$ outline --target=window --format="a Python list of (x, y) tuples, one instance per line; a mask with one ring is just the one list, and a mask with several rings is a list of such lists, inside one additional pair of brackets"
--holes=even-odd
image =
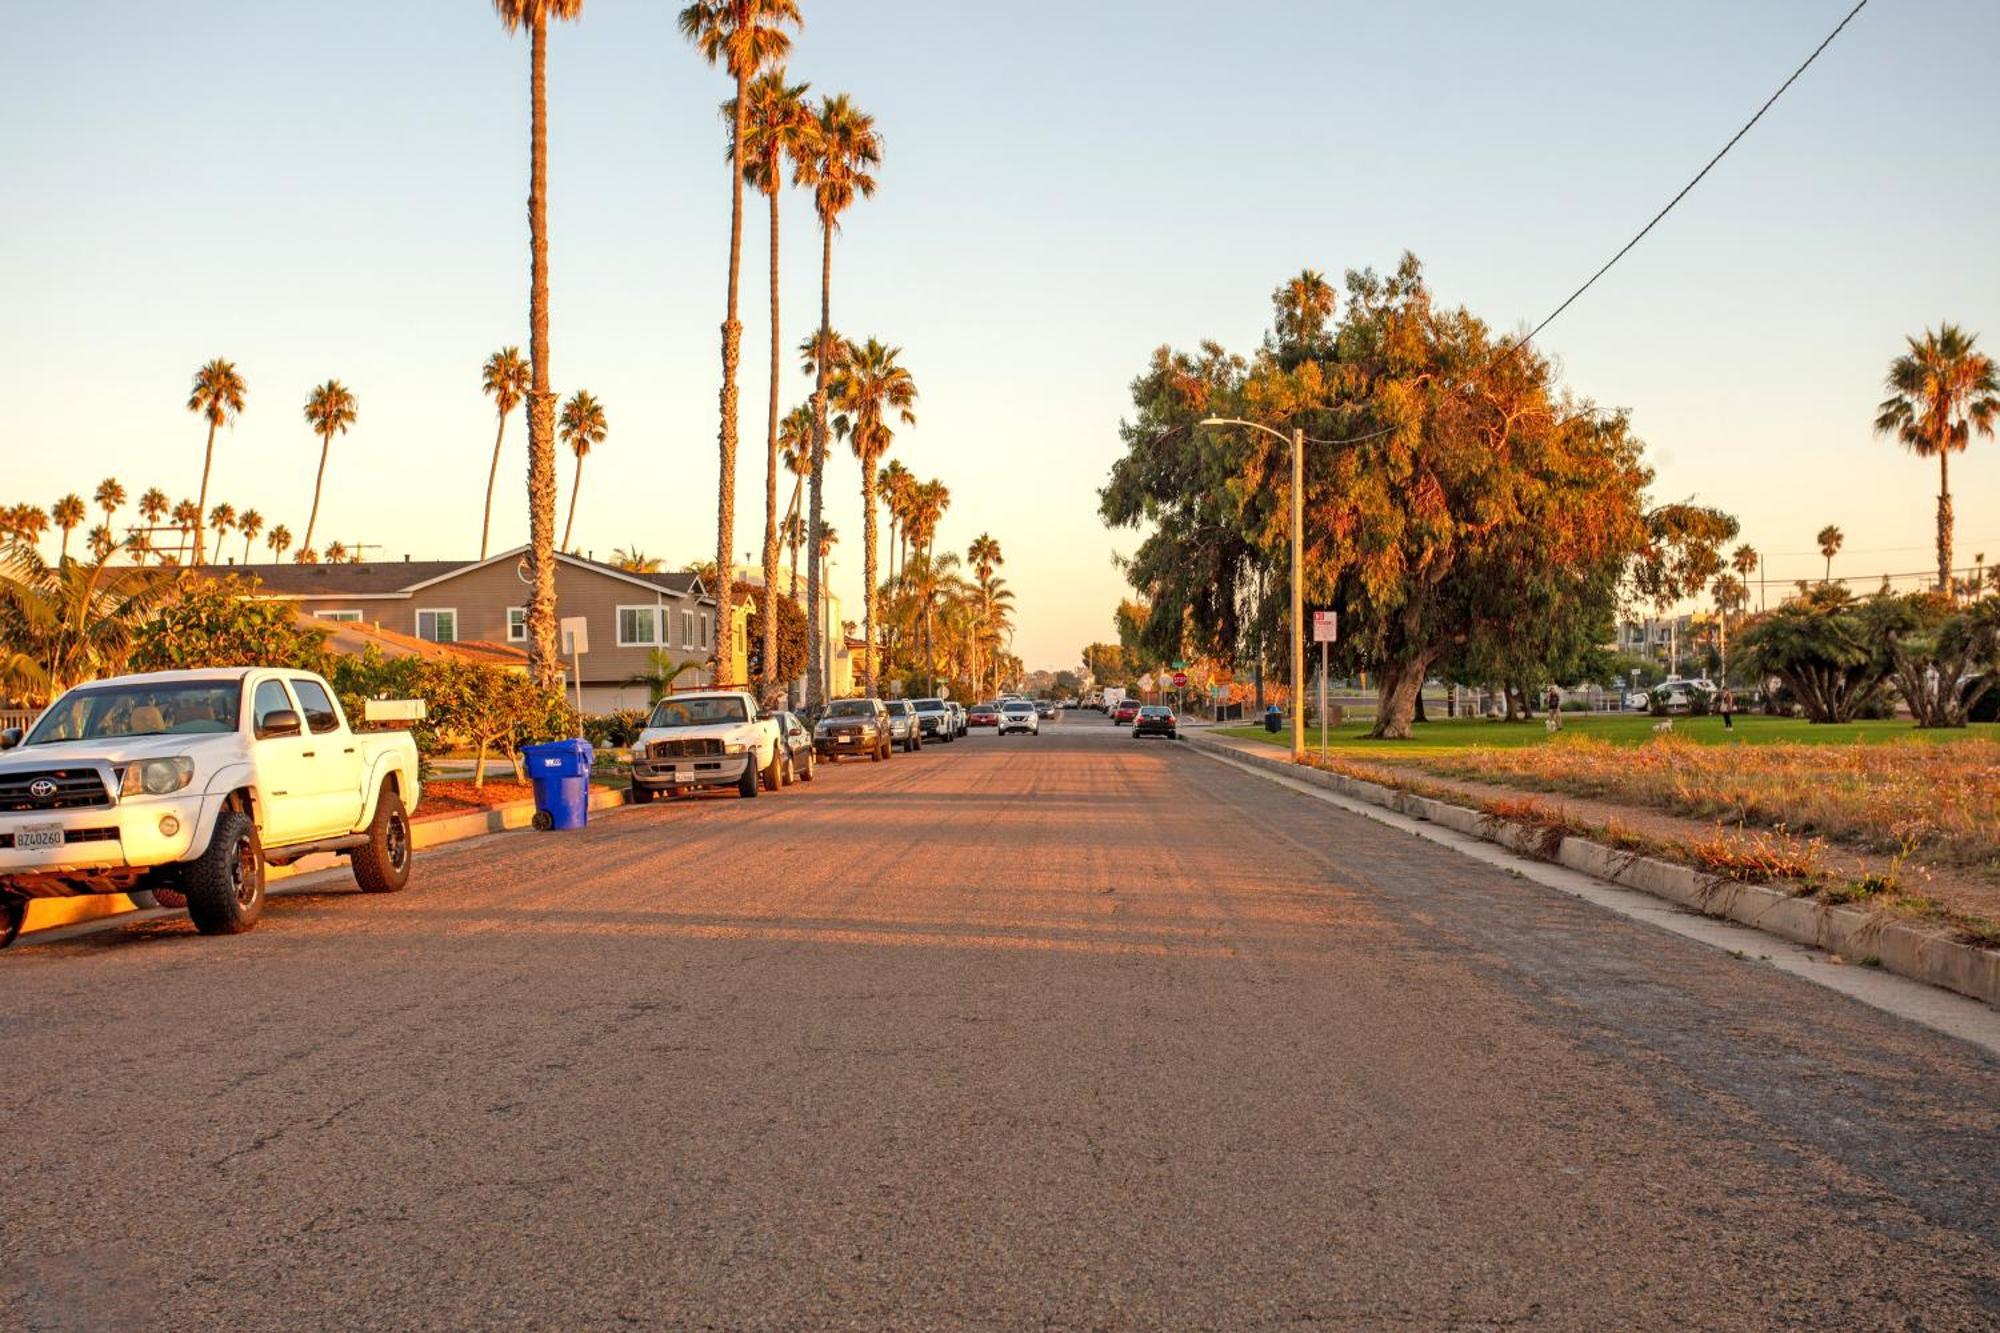
[(695, 634), (695, 613), (691, 610), (682, 610), (682, 647), (696, 647)]
[(253, 701), (253, 718), (255, 735), (262, 736), (266, 734), (268, 719), (272, 713), (293, 710), (293, 704), (282, 683), (276, 680), (266, 680), (257, 686)]
[(418, 609), (417, 614), (417, 634), (419, 638), (438, 643), (452, 643), (458, 640), (455, 609)]
[(510, 607), (507, 611), (507, 641), (512, 642), (523, 642), (527, 639), (526, 624), (526, 607)]
[(710, 617), (707, 613), (703, 613), (700, 618), (700, 640), (695, 646), (703, 648), (711, 647), (712, 643), (710, 627)]
[(327, 609), (313, 612), (315, 618), (344, 623), (357, 623), (362, 621), (363, 615), (359, 609)]
[(660, 642), (659, 608), (654, 606), (619, 606), (617, 610), (617, 640), (619, 646), (631, 646), (652, 647)]
[(309, 679), (293, 678), (291, 682), (302, 707), (305, 721), (310, 731), (321, 734), (337, 730), (340, 722), (337, 706), (321, 685)]

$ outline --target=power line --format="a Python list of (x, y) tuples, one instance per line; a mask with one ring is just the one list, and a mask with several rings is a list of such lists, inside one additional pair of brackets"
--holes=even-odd
[(1859, 0), (1852, 9), (1757, 111), (1708, 162), (1652, 219), (1584, 283), (1514, 346), (1521, 347), (1529, 343), (1586, 292), (1665, 218), (1735, 146), (1863, 9), (1869, 0)]

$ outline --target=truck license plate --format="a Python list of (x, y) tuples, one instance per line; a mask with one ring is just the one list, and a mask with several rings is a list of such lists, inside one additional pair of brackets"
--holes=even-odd
[(46, 850), (58, 848), (64, 845), (64, 828), (60, 823), (24, 825), (17, 829), (14, 835), (13, 845), (16, 850)]

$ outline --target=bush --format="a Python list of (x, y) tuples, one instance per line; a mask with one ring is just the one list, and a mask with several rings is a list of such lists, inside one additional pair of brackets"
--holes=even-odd
[(131, 666), (140, 671), (182, 670), (246, 666), (287, 667), (322, 672), (327, 665), (326, 632), (301, 623), (289, 603), (254, 600), (255, 581), (230, 576), (222, 579), (194, 579), (136, 631)]
[(635, 743), (650, 714), (645, 709), (625, 709), (604, 714), (588, 715), (583, 718), (584, 736), (596, 749), (627, 748)]
[(350, 718), (360, 720), (365, 701), (371, 698), (420, 698), (426, 702), (426, 719), (410, 728), (427, 776), (436, 757), (457, 744), (473, 748), (479, 763), (474, 785), (483, 784), (484, 758), (494, 749), (507, 758), (521, 777), (520, 746), (577, 734), (577, 715), (560, 689), (544, 689), (523, 673), (457, 659), (385, 658), (372, 647), (362, 655), (337, 658), (330, 665), (328, 674)]

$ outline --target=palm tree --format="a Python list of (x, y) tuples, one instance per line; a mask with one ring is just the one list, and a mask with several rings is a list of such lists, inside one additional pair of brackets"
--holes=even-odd
[(94, 493), (95, 504), (104, 511), (106, 524), (110, 524), (117, 510), (126, 502), (127, 496), (125, 488), (114, 476), (100, 482)]
[(629, 686), (642, 686), (647, 689), (649, 705), (657, 704), (672, 692), (675, 684), (682, 676), (698, 672), (704, 663), (699, 658), (677, 659), (663, 649), (655, 648), (648, 652), (645, 669), (622, 682)]
[(204, 558), (204, 540), (200, 517), (207, 507), (206, 498), (212, 465), (213, 447), (216, 431), (222, 425), (231, 424), (244, 408), (247, 391), (245, 382), (232, 362), (218, 357), (205, 364), (195, 373), (187, 410), (202, 416), (209, 422), (200, 489), (195, 501), (196, 509), (192, 535), (192, 564), (200, 565)]
[(611, 563), (615, 568), (629, 573), (644, 574), (658, 573), (662, 564), (660, 558), (648, 556), (635, 546), (630, 548), (615, 548), (612, 554)]
[(264, 527), (264, 519), (255, 508), (245, 510), (237, 521), (238, 530), (242, 533), (245, 539), (245, 551), (243, 564), (247, 565), (251, 563), (253, 542)]
[(555, 396), (550, 387), (548, 251), (546, 209), (546, 45), (548, 20), (573, 20), (579, 16), (584, 0), (494, 0), (496, 11), (509, 32), (527, 27), (531, 41), (531, 179), (528, 203), (531, 240), (529, 440), (527, 486), (530, 520), (528, 563), (531, 589), (525, 622), (531, 670), (538, 684), (552, 688), (560, 682), (562, 668), (557, 640), (554, 543), (555, 471)]
[(59, 499), (50, 509), (55, 524), (61, 533), (61, 543), (59, 559), (67, 559), (70, 537), (73, 531), (84, 522), (87, 512), (84, 501), (74, 493), (68, 493)]
[(176, 549), (176, 563), (183, 562), (191, 552), (196, 529), (200, 523), (201, 511), (196, 501), (192, 499), (184, 499), (173, 506), (170, 517), (180, 534), (180, 541)]
[(21, 503), (9, 507), (5, 512), (6, 526), (9, 538), (32, 546), (37, 544), (46, 534), (50, 526), (50, 517), (47, 511), (36, 505)]
[(877, 693), (877, 647), (875, 624), (877, 541), (876, 487), (878, 462), (894, 439), (891, 416), (910, 426), (917, 422), (913, 407), (918, 395), (914, 379), (898, 360), (901, 350), (871, 338), (861, 345), (849, 343), (834, 394), (841, 416), (839, 430), (849, 438), (861, 468), (864, 527), (864, 636), (867, 642), (866, 694)]
[(888, 581), (893, 584), (897, 578), (897, 571), (906, 561), (903, 546), (909, 531), (908, 521), (915, 477), (898, 459), (892, 459), (882, 467), (878, 481), (878, 490), (883, 496), (890, 519), (890, 534), (891, 548)]
[(506, 423), (510, 414), (526, 395), (530, 384), (530, 368), (522, 358), (518, 346), (508, 346), (490, 355), (482, 368), (482, 391), (494, 399), (498, 421), (498, 425), (489, 476), (482, 526), (480, 560), (488, 557), (491, 511)]
[(2000, 414), (2000, 377), (1992, 358), (1976, 349), (1977, 336), (1944, 322), (1935, 333), (1927, 329), (1922, 339), (1906, 338), (1909, 351), (1892, 362), (1885, 382), (1892, 395), (1880, 404), (1874, 426), (1878, 434), (1891, 434), (1919, 457), (1937, 457), (1940, 468), (1940, 490), (1937, 511), (1938, 588), (1949, 595), (1953, 586), (1951, 574), (1953, 509), (1949, 486), (1949, 454), (1966, 449), (1973, 431), (1990, 440), (1995, 434), (1995, 417)]
[(115, 673), (126, 663), (137, 629), (174, 590), (173, 584), (132, 566), (110, 566), (107, 551), (88, 561), (63, 557), (51, 565), (31, 546), (17, 543), (0, 558), (0, 643), (7, 646), (7, 673), (21, 692), (38, 702), (93, 677)]
[(142, 551), (152, 549), (152, 530), (161, 526), (171, 510), (171, 502), (166, 493), (158, 487), (149, 487), (140, 497), (137, 507), (147, 527), (140, 547)]
[(1745, 589), (1746, 607), (1748, 582), (1751, 577), (1760, 568), (1761, 558), (1759, 554), (1753, 547), (1746, 543), (1738, 546), (1732, 555), (1731, 562), (1732, 567), (1742, 582)]
[(798, 596), (798, 555), (800, 547), (805, 539), (805, 522), (803, 516), (794, 513), (787, 516), (785, 520), (784, 538), (789, 550), (790, 578), (790, 595), (795, 601)]
[(312, 506), (302, 545), (305, 550), (310, 550), (322, 493), (324, 476), (332, 438), (337, 434), (345, 434), (357, 417), (357, 404), (353, 394), (337, 381), (331, 380), (313, 390), (304, 409), (304, 417), (323, 443), (319, 463)]
[(349, 553), (344, 543), (336, 540), (326, 546), (324, 556), (325, 562), (329, 564), (337, 564), (346, 563)]
[[(790, 49), (790, 37), (783, 28), (800, 24), (796, 0), (694, 0), (679, 11), (679, 30), (710, 65), (722, 64), (735, 82), (736, 94), (729, 106), (731, 126), (728, 154), (732, 202), (726, 316), (722, 325), (717, 556), (717, 625), (725, 630), (731, 623), (735, 471), (738, 430), (737, 372), (740, 355), (739, 283), (742, 242), (743, 193), (750, 84), (761, 69), (783, 62)], [(718, 653), (717, 684), (723, 684), (730, 668), (727, 653)]]
[[(831, 246), (841, 215), (860, 197), (872, 197), (876, 184), (872, 171), (881, 161), (881, 142), (872, 117), (857, 109), (846, 94), (822, 99), (808, 157), (799, 165), (798, 183), (813, 190), (822, 239), (821, 319), (810, 367), (815, 377), (808, 556), (808, 604), (817, 609), (822, 603), (821, 542), (824, 470), (828, 436), (828, 390), (834, 367), (836, 344), (830, 319)], [(809, 616), (812, 649), (808, 674), (807, 710), (816, 710), (826, 696), (822, 665), (826, 657), (820, 640), (820, 615)]]
[(983, 583), (992, 577), (997, 567), (1005, 564), (1000, 545), (989, 533), (982, 532), (968, 547), (967, 559), (974, 571), (976, 578)]
[(803, 531), (800, 504), (803, 485), (811, 470), (812, 415), (809, 404), (800, 404), (787, 413), (780, 423), (778, 442), (780, 455), (786, 470), (794, 476), (794, 483), (783, 521), (787, 540), (791, 548), (792, 580), (791, 594), (795, 601), (798, 595), (797, 552), (803, 537), (794, 535), (794, 530)]
[(1718, 616), (1718, 652), (1720, 660), (1720, 675), (1725, 686), (1728, 679), (1728, 647), (1729, 615), (1747, 606), (1747, 587), (1741, 578), (1729, 573), (1717, 575), (1712, 588), (1714, 602)]
[(609, 432), (603, 407), (590, 392), (578, 390), (564, 406), (559, 423), (559, 432), (562, 439), (571, 448), (576, 460), (574, 481), (561, 549), (569, 550), (577, 495), (579, 491), (582, 462), (594, 445), (602, 443)]
[(267, 539), (267, 546), (272, 552), (274, 561), (282, 561), (285, 552), (291, 548), (293, 541), (292, 534), (287, 526), (281, 523), (271, 529)]
[(222, 554), (221, 549), (223, 538), (235, 528), (236, 514), (232, 504), (220, 502), (210, 510), (208, 524), (215, 532), (217, 544), (216, 551), (217, 561), (221, 562)]
[(1830, 568), (1832, 559), (1841, 548), (1844, 542), (1844, 534), (1838, 526), (1828, 524), (1815, 535), (1819, 551), (1826, 561), (1824, 582), (1831, 582)]
[(1304, 350), (1310, 348), (1321, 339), (1335, 309), (1335, 291), (1321, 272), (1306, 269), (1280, 286), (1273, 298), (1277, 307), (1276, 331), (1280, 348), (1287, 350)]
[[(780, 456), (780, 382), (782, 362), (779, 268), (780, 240), (780, 198), (787, 162), (795, 172), (810, 151), (810, 140), (818, 125), (806, 101), (807, 84), (788, 84), (783, 68), (764, 71), (748, 88), (749, 107), (741, 128), (743, 179), (766, 195), (769, 209), (769, 283), (771, 356), (768, 411), (763, 565), (762, 648), (766, 690), (776, 684), (777, 657), (776, 572), (780, 540), (777, 500)], [(737, 109), (734, 98), (723, 109), (734, 123)]]

